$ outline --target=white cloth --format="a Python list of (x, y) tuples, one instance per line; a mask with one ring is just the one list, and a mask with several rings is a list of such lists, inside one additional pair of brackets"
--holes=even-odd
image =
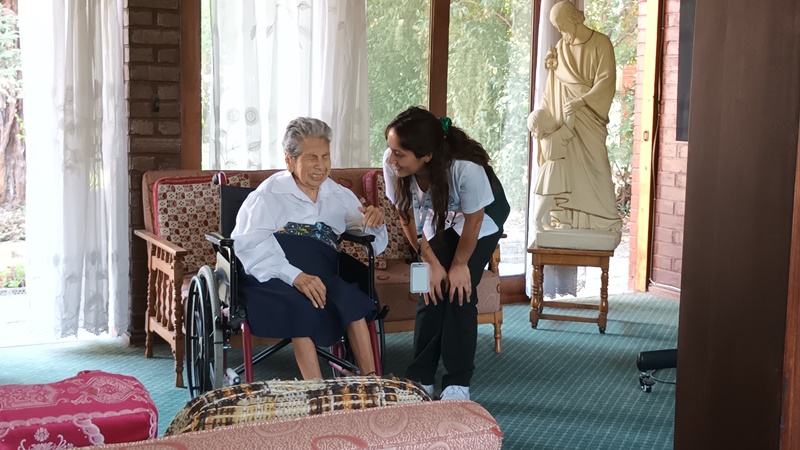
[[(494, 201), (494, 197), (489, 179), (483, 167), (470, 161), (454, 160), (448, 171), (449, 197), (448, 214), (445, 220), (445, 228), (452, 227), (461, 236), (465, 221), (464, 214), (472, 214), (489, 205)], [(424, 232), (426, 239), (432, 239), (435, 234), (435, 224), (432, 219), (434, 215), (431, 208), (430, 195), (419, 188), (415, 176), (411, 176), (411, 188), (413, 197), (413, 206), (418, 234)], [(383, 171), (385, 183), (386, 195), (392, 204), (396, 205), (395, 185), (397, 177), (394, 169), (388, 161), (392, 149), (387, 149), (384, 154), (383, 161)], [(484, 215), (478, 239), (499, 232), (499, 228), (490, 216)]]
[(129, 266), (127, 117), (123, 74), (124, 58), (122, 0), (53, 0), (19, 2), (20, 33), (25, 90), (24, 111), (27, 147), (27, 262), (28, 297), (37, 317), (55, 318), (54, 333), (56, 337), (73, 336), (82, 328), (93, 333), (109, 331), (113, 334), (127, 332), (129, 321)]
[(353, 192), (328, 178), (320, 187), (316, 204), (300, 190), (290, 172), (284, 171), (273, 175), (259, 185), (257, 189), (248, 196), (238, 212), (236, 225), (230, 236), (235, 240), (237, 255), (247, 273), (264, 282), (277, 277), (291, 286), (301, 270), (289, 264), (285, 254), (274, 236), (276, 231), (290, 222), (305, 224), (323, 223), (331, 227), (336, 234), (340, 235), (347, 230), (359, 230), (376, 237), (372, 245), (376, 254), (383, 252), (388, 244), (388, 234), (385, 224), (378, 227), (363, 227), (362, 222), (363, 214), (358, 209), (362, 204)]
[(210, 57), (202, 75), (205, 103), (203, 128), (203, 169), (264, 169), (285, 167), (281, 144), (286, 125), (299, 115), (321, 119), (332, 127), (334, 135), (331, 145), (332, 167), (366, 167), (370, 165), (366, 35), (366, 2), (342, 0), (239, 0), (233, 1), (211, 0), (208, 28), (212, 30), (210, 54), (204, 52), (203, 59)]

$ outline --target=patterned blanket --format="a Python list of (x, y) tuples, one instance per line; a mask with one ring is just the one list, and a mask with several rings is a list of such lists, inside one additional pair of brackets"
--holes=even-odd
[(339, 410), (355, 410), (397, 404), (409, 404), (432, 400), (419, 384), (400, 378), (382, 378), (374, 376), (346, 377), (325, 380), (278, 380), (264, 381), (221, 388), (207, 392), (192, 400), (178, 412), (165, 432), (166, 436), (230, 425), (260, 422), (301, 417)]

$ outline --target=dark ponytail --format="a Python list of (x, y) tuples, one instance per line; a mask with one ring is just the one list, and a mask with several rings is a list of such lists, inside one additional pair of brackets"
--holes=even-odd
[[(481, 144), (469, 137), (464, 131), (444, 120), (440, 121), (434, 114), (420, 107), (412, 107), (400, 113), (385, 129), (385, 136), (393, 128), (402, 148), (413, 152), (418, 159), (431, 154), (432, 158), (425, 164), (429, 172), (430, 182), (429, 190), (433, 209), (433, 220), (436, 232), (443, 230), (449, 201), (449, 178), (447, 174), (453, 160), (464, 160), (473, 162), (483, 167), (492, 185), (496, 183), (496, 177), (489, 163), (489, 155)], [(397, 206), (403, 220), (409, 220), (407, 212), (412, 206), (411, 176), (399, 178), (395, 187)]]

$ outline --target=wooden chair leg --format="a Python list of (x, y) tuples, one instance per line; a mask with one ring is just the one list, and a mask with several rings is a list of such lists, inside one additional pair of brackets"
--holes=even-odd
[[(145, 332), (145, 354), (146, 358), (153, 358), (153, 332), (148, 329)], [(149, 317), (147, 320), (149, 321)]]
[(502, 353), (502, 333), (501, 328), (503, 320), (501, 315), (499, 318), (497, 313), (495, 313), (495, 321), (493, 322), (494, 330), (494, 338), (495, 342), (494, 349), (495, 353)]
[(175, 386), (180, 388), (184, 387), (183, 374), (182, 376), (185, 354), (184, 339), (176, 340), (173, 349), (173, 354), (175, 361)]

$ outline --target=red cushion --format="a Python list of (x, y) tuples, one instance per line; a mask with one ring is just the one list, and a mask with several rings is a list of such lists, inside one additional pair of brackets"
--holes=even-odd
[(99, 371), (85, 371), (72, 378), (49, 384), (21, 385), (0, 385), (0, 449), (55, 449), (137, 441), (156, 438), (158, 433), (158, 415), (156, 407), (145, 387), (133, 377)]
[[(212, 174), (196, 177), (182, 177), (162, 178), (156, 181), (153, 188), (154, 224), (155, 234), (186, 249), (188, 253), (184, 259), (184, 270), (189, 272), (196, 271), (204, 265), (214, 266), (216, 260), (213, 248), (204, 238), (207, 233), (219, 231), (219, 187), (211, 184)], [(245, 173), (228, 174), (228, 185), (250, 187), (249, 176)]]

